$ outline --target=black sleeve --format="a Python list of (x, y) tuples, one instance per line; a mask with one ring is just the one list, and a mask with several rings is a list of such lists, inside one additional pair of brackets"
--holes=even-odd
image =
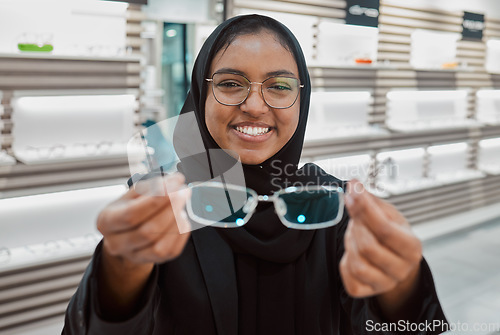
[[(423, 258), (420, 265), (420, 276), (417, 290), (406, 305), (408, 309), (409, 314), (413, 316), (411, 320), (400, 320), (392, 323), (384, 319), (383, 315), (378, 305), (375, 297), (367, 298), (354, 298), (348, 295), (343, 285), (340, 275), (340, 270), (337, 280), (341, 308), (340, 323), (341, 334), (370, 335), (377, 335), (381, 334), (388, 335), (396, 334), (405, 335), (429, 335), (440, 334), (447, 329), (447, 321), (442, 309), (436, 292), (432, 275), (429, 266)], [(337, 235), (337, 266), (339, 266), (340, 260), (344, 252), (344, 234), (348, 223), (348, 219), (342, 221), (338, 228)]]
[(104, 335), (117, 334), (123, 335), (152, 334), (154, 326), (154, 312), (157, 308), (159, 300), (159, 291), (157, 286), (158, 278), (158, 266), (155, 266), (144, 292), (138, 309), (134, 316), (119, 322), (109, 321), (102, 318), (99, 309), (97, 290), (97, 282), (96, 273), (101, 256), (102, 240), (97, 247), (93, 256), (85, 272), (77, 290), (70, 301), (66, 311), (64, 327), (62, 333), (64, 335), (74, 334), (82, 335), (87, 334), (96, 335), (100, 334)]

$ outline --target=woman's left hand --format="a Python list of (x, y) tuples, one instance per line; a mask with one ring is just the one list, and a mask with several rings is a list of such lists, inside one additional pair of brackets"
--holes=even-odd
[[(340, 273), (346, 290), (351, 296), (359, 298), (377, 295), (382, 308), (389, 312), (401, 306), (411, 294), (416, 285), (422, 256), (422, 246), (420, 241), (413, 233), (408, 222), (400, 212), (392, 205), (376, 197), (368, 192), (359, 181), (353, 180), (348, 183), (346, 198), (346, 205), (350, 216), (350, 220), (344, 237), (345, 251), (340, 263)], [(384, 308), (386, 303), (388, 308)]]

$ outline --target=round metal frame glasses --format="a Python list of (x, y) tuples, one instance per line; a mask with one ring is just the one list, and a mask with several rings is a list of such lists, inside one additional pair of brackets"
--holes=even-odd
[[(212, 89), (212, 93), (217, 102), (223, 105), (230, 106), (237, 106), (243, 104), (249, 96), (252, 84), (260, 85), (261, 89), (260, 90), (261, 95), (264, 101), (269, 107), (277, 109), (284, 109), (289, 108), (295, 104), (300, 93), (300, 89), (304, 87), (304, 85), (300, 84), (300, 80), (296, 78), (292, 77), (280, 76), (273, 76), (266, 79), (262, 82), (252, 82), (244, 76), (238, 73), (219, 73), (215, 72), (211, 78), (204, 79), (208, 82), (211, 82)], [(220, 74), (233, 75), (239, 76), (245, 79), (248, 84), (246, 96), (238, 103), (227, 103), (220, 101), (215, 92), (217, 88), (213, 77)], [(298, 85), (297, 88), (297, 93), (294, 99), (289, 105), (285, 106), (275, 106), (269, 103), (266, 99), (263, 89), (265, 82), (274, 78), (283, 78), (296, 80)]]

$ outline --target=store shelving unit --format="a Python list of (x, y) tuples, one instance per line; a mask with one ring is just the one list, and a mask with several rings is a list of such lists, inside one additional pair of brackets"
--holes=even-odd
[[(12, 116), (15, 111), (13, 103), (18, 97), (45, 96), (111, 95), (124, 94), (136, 96), (136, 105), (133, 121), (135, 127), (140, 128), (143, 121), (141, 98), (143, 94), (141, 73), (144, 69), (141, 51), (142, 39), (140, 35), (143, 30), (141, 23), (145, 17), (139, 5), (129, 5), (126, 13), (127, 55), (95, 56), (85, 55), (30, 54), (22, 53), (0, 54), (1, 122), (3, 126), (0, 138), (1, 149), (12, 157), (16, 157), (12, 145), (14, 124)], [(78, 217), (78, 211), (65, 214), (67, 218), (64, 229), (71, 234), (71, 225), (78, 223), (74, 231), (83, 231), (93, 224), (94, 230), (83, 235), (56, 239), (49, 236), (63, 236), (59, 231), (48, 231), (39, 235), (39, 241), (9, 249), (0, 246), (0, 333), (16, 333), (21, 326), (42, 324), (48, 320), (60, 323), (70, 298), (74, 293), (92, 253), (100, 237), (95, 231), (95, 223)], [(125, 191), (125, 182), (130, 174), (127, 155), (117, 157), (79, 158), (58, 162), (41, 162), (37, 164), (23, 164), (19, 159), (13, 164), (0, 164), (0, 201), (22, 199), (26, 212), (35, 211), (41, 206), (45, 214), (58, 215), (65, 205), (59, 211), (52, 201), (45, 206), (44, 194), (58, 194), (68, 195), (64, 201), (69, 201), (73, 191), (89, 192), (95, 189), (100, 197), (99, 190), (110, 190), (108, 195), (101, 198), (102, 205), (111, 201)], [(17, 221), (23, 226), (29, 223), (14, 212), (3, 224), (8, 232)], [(79, 205), (78, 198), (74, 197), (74, 206), (86, 206), (95, 211), (101, 204), (96, 202)], [(43, 222), (51, 219), (40, 215), (40, 222), (31, 222), (55, 229), (53, 222)], [(14, 240), (23, 234), (13, 234)]]
[[(115, 58), (39, 55), (18, 55), (0, 54), (0, 88), (3, 92), (2, 106), (5, 112), (2, 118), (5, 126), (2, 132), (2, 149), (6, 150), (8, 154), (13, 155), (11, 147), (12, 141), (11, 131), (14, 126), (11, 120), (13, 109), (10, 101), (15, 97), (26, 95), (49, 95), (131, 93), (136, 95), (138, 100), (140, 93), (140, 73), (141, 69), (140, 58), (136, 56)], [(127, 156), (120, 159), (84, 160), (59, 164), (45, 164), (39, 167), (18, 164), (10, 166), (0, 166), (0, 192), (18, 188), (36, 187), (71, 182), (89, 181), (114, 177), (126, 177), (128, 172), (127, 165)]]
[[(367, 153), (372, 156), (374, 168), (377, 153), (389, 150), (413, 148), (425, 148), (435, 145), (460, 142), (468, 143), (468, 168), (476, 169), (478, 144), (481, 139), (500, 137), (500, 126), (475, 123), (458, 127), (419, 130), (404, 132), (391, 130), (387, 126), (387, 93), (394, 89), (423, 90), (449, 90), (464, 89), (468, 90), (467, 103), (467, 117), (474, 120), (476, 109), (476, 92), (482, 88), (500, 88), (500, 75), (487, 73), (485, 69), (486, 41), (490, 38), (500, 38), (500, 20), (486, 16), (483, 41), (457, 41), (457, 53), (458, 67), (451, 69), (425, 68), (417, 69), (410, 66), (411, 34), (416, 29), (424, 29), (442, 32), (461, 33), (462, 12), (447, 11), (416, 7), (395, 0), (380, 0), (377, 62), (375, 66), (332, 66), (310, 62), (310, 72), (313, 90), (326, 91), (347, 91), (360, 90), (372, 92), (373, 101), (369, 117), (371, 126), (387, 130), (386, 134), (350, 136), (343, 138), (316, 139), (305, 142), (302, 161), (313, 161), (330, 157), (338, 157)], [(440, 217), (457, 213), (500, 201), (500, 194), (497, 190), (500, 182), (500, 176), (484, 174), (482, 178), (443, 184), (439, 184), (419, 190), (396, 195), (389, 195), (388, 200), (399, 208), (413, 225)], [(346, 2), (342, 0), (322, 1), (279, 0), (250, 2), (239, 0), (229, 1), (232, 13), (258, 11), (306, 15), (345, 23), (345, 12)], [(374, 187), (377, 182), (376, 173), (370, 173), (371, 178), (368, 182)]]
[(318, 140), (305, 142), (303, 153), (303, 157), (313, 158), (323, 156), (347, 154), (348, 153), (359, 153), (369, 151), (381, 151), (391, 149), (399, 149), (417, 147), (424, 147), (433, 144), (443, 144), (464, 141), (471, 139), (477, 140), (486, 138), (495, 137), (500, 133), (500, 126), (483, 126), (479, 127), (442, 129), (434, 130), (417, 131), (409, 133), (402, 133), (404, 132), (384, 134), (371, 137), (353, 137), (330, 140)]

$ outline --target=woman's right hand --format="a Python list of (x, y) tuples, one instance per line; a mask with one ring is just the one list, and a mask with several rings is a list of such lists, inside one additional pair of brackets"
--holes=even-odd
[[(185, 203), (190, 195), (190, 191), (184, 183), (185, 179), (179, 172), (171, 175), (142, 181), (117, 200), (108, 205), (98, 216), (97, 227), (103, 236), (103, 251), (110, 256), (119, 258), (124, 262), (133, 265), (161, 263), (172, 260), (181, 254), (189, 237), (189, 233), (180, 234), (180, 231), (189, 232), (190, 223), (184, 210)], [(161, 196), (155, 195), (155, 190), (166, 190)]]
[(161, 263), (172, 260), (181, 254), (190, 235), (190, 224), (184, 209), (185, 204), (191, 193), (184, 183), (185, 179), (182, 174), (178, 173), (165, 177), (141, 181), (120, 198), (107, 206), (100, 214), (97, 221), (97, 227), (103, 236), (102, 252), (97, 276), (99, 288), (98, 293), (101, 312), (106, 319), (113, 320), (122, 320), (134, 315), (137, 311), (138, 302), (143, 293), (154, 267), (154, 263)]

